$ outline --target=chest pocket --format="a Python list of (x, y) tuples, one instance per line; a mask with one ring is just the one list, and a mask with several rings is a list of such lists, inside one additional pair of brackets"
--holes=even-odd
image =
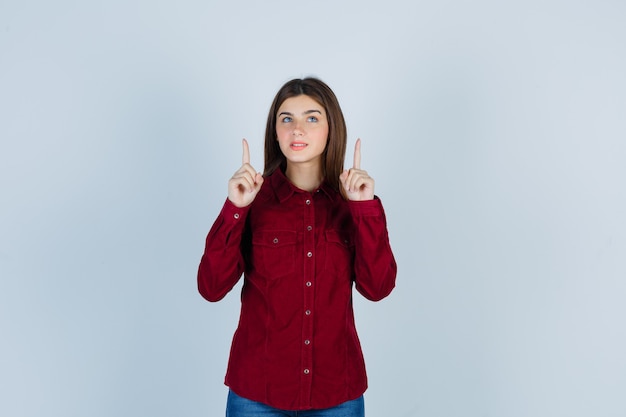
[(295, 265), (295, 248), (297, 239), (297, 235), (295, 231), (259, 231), (253, 234), (252, 241), (252, 267), (264, 278), (270, 280), (276, 279), (288, 276), (294, 273)]
[(333, 272), (340, 277), (351, 276), (353, 258), (354, 246), (351, 234), (346, 231), (336, 230), (331, 229), (325, 231), (326, 255), (326, 269)]

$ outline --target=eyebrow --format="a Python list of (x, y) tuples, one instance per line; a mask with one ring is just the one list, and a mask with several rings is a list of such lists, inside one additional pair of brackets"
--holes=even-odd
[[(319, 113), (320, 115), (322, 114), (321, 111), (314, 109), (313, 109), (303, 112), (303, 114), (306, 115), (314, 113)], [(292, 116), (294, 115), (290, 112), (282, 111), (284, 112), (279, 113), (278, 116), (285, 115)]]

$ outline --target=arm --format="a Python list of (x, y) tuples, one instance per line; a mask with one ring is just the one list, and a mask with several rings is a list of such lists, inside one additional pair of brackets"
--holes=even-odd
[(249, 207), (238, 208), (227, 199), (221, 211), (215, 221), (206, 239), (205, 249), (201, 259), (198, 271), (198, 288), (201, 295), (206, 299), (213, 302), (221, 300), (236, 284), (244, 270), (244, 262), (241, 247), (241, 243)]
[(355, 254), (354, 269), (356, 290), (371, 301), (378, 301), (390, 294), (395, 285), (397, 266), (389, 242), (385, 213), (380, 200), (376, 198), (372, 200), (349, 203), (356, 229), (355, 234)]
[(385, 214), (381, 202), (374, 194), (374, 181), (367, 172), (361, 169), (361, 140), (357, 139), (355, 146), (353, 167), (340, 175), (340, 181), (349, 200), (349, 205), (356, 229), (355, 242), (355, 261), (354, 268), (356, 288), (362, 295), (373, 301), (377, 301), (387, 297), (394, 287), (397, 269), (396, 263), (389, 242)]
[(228, 197), (218, 217), (214, 223), (207, 237), (205, 248), (198, 271), (198, 285), (199, 291), (204, 298), (210, 301), (219, 301), (230, 291), (240, 278), (244, 270), (244, 262), (241, 247), (243, 233), (250, 205), (258, 193), (263, 183), (263, 177), (253, 169), (250, 163), (249, 147), (247, 141), (243, 139), (242, 144), (243, 148), (242, 165), (228, 182)]

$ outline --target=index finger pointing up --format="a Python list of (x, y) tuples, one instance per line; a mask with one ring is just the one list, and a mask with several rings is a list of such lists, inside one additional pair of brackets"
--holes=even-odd
[(242, 141), (243, 148), (242, 165), (249, 164), (250, 162), (250, 158), (249, 147), (247, 142), (245, 138)]
[(354, 157), (353, 168), (358, 169), (360, 169), (361, 157), (361, 141), (359, 137), (356, 142), (355, 146)]

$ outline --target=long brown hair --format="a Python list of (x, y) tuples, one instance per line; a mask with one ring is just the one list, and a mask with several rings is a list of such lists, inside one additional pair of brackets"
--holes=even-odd
[(277, 93), (270, 108), (267, 120), (265, 136), (264, 167), (264, 177), (271, 174), (278, 168), (286, 170), (286, 159), (279, 147), (276, 134), (276, 119), (278, 110), (286, 99), (301, 95), (305, 95), (313, 99), (325, 109), (328, 120), (329, 131), (327, 145), (322, 157), (322, 169), (324, 180), (340, 193), (343, 189), (339, 182), (339, 176), (342, 172), (347, 143), (347, 132), (344, 117), (337, 99), (332, 90), (324, 82), (315, 78), (309, 77), (302, 79), (294, 79), (283, 85)]

